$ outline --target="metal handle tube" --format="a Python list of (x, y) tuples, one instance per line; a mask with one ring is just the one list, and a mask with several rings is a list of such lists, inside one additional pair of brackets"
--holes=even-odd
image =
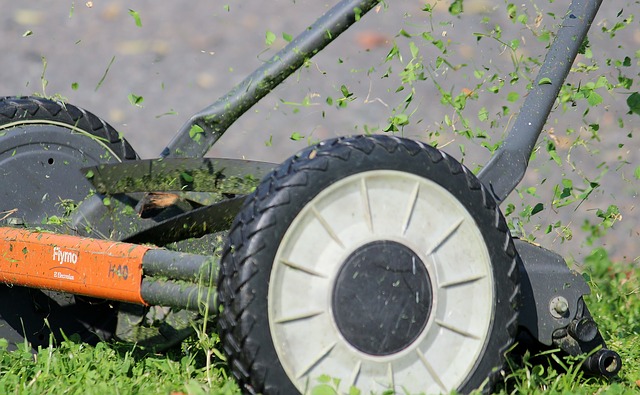
[[(216, 293), (215, 286), (218, 270), (218, 263), (215, 257), (184, 253), (160, 249), (150, 249), (145, 254), (141, 263), (145, 277), (141, 281), (140, 294), (145, 303), (152, 305), (158, 305), (169, 306), (198, 311), (208, 309), (210, 313), (215, 313), (216, 305)], [(161, 280), (151, 276), (165, 278), (169, 280)], [(185, 282), (177, 282), (181, 280)]]
[(216, 291), (215, 287), (211, 286), (190, 284), (186, 283), (178, 283), (170, 281), (165, 281), (143, 278), (141, 286), (141, 295), (146, 304), (175, 307), (188, 310), (204, 312), (206, 308), (210, 314), (216, 314), (217, 310)]
[(599, 8), (602, 0), (574, 0), (571, 4), (561, 26), (540, 70), (532, 89), (528, 94), (517, 118), (503, 144), (498, 150), (494, 156), (479, 174), (480, 181), (491, 191), (498, 202), (503, 201), (513, 190), (523, 178), (537, 140), (545, 124), (561, 88), (566, 78)]
[[(381, 0), (342, 0), (284, 48), (246, 78), (229, 92), (210, 106), (191, 117), (160, 155), (164, 157), (203, 157), (228, 128), (234, 122), (251, 107), (294, 72), (307, 60), (319, 52), (363, 15), (375, 6)], [(193, 133), (194, 126), (201, 128), (201, 133)]]
[(215, 283), (218, 271), (218, 261), (212, 256), (207, 256), (171, 251), (160, 249), (150, 249), (145, 254), (142, 261), (143, 272), (145, 276), (162, 277), (174, 280), (181, 280), (190, 281), (198, 283), (203, 281)]

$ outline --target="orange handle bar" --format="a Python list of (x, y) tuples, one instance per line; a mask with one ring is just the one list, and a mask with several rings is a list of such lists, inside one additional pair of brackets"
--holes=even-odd
[(102, 240), (0, 227), (0, 281), (9, 284), (60, 291), (113, 300), (142, 304), (147, 304), (141, 296), (142, 270), (142, 263), (145, 253), (152, 247)]

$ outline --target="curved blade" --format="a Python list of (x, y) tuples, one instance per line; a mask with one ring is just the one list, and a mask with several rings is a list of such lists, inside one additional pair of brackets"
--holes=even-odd
[(100, 194), (112, 194), (157, 191), (186, 191), (209, 192), (218, 191), (222, 193), (237, 194), (246, 194), (267, 174), (278, 165), (272, 163), (234, 159), (212, 158), (164, 158), (130, 161), (111, 164), (104, 164), (83, 168), (82, 171)]
[(177, 216), (172, 217), (144, 230), (128, 236), (122, 242), (141, 244), (146, 243), (152, 243), (159, 246), (186, 239), (200, 237), (204, 235), (228, 229), (236, 215), (239, 211), (244, 201), (246, 196), (241, 196), (230, 199), (224, 200), (215, 204), (198, 208)]

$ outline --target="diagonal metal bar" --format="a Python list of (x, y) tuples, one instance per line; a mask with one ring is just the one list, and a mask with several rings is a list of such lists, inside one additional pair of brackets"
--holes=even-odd
[(515, 188), (523, 178), (532, 152), (563, 84), (603, 0), (573, 0), (554, 41), (548, 53), (531, 90), (528, 94), (517, 118), (503, 144), (492, 158), (479, 174), (480, 181), (491, 191), (498, 202), (503, 201)]
[(214, 103), (191, 117), (160, 155), (164, 157), (203, 157), (213, 145), (237, 119), (290, 75), (303, 65), (305, 61), (314, 56), (362, 16), (378, 4), (380, 0), (342, 0), (267, 62), (257, 69), (229, 92)]

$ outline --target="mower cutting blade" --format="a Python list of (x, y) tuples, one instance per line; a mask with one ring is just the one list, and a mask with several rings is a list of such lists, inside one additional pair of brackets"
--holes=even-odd
[(104, 164), (83, 168), (83, 172), (100, 194), (112, 194), (157, 191), (186, 191), (209, 192), (217, 190), (223, 193), (236, 194), (244, 194), (248, 192), (244, 181), (251, 181), (249, 188), (257, 181), (277, 166), (271, 163), (234, 159), (210, 158), (164, 158), (162, 159), (151, 159), (111, 164)]
[(228, 229), (237, 213), (238, 213), (246, 196), (240, 196), (196, 209), (167, 219), (151, 227), (147, 228), (129, 236), (121, 241), (140, 244), (151, 243), (160, 246), (190, 238), (195, 238), (203, 236), (207, 234), (218, 232)]

